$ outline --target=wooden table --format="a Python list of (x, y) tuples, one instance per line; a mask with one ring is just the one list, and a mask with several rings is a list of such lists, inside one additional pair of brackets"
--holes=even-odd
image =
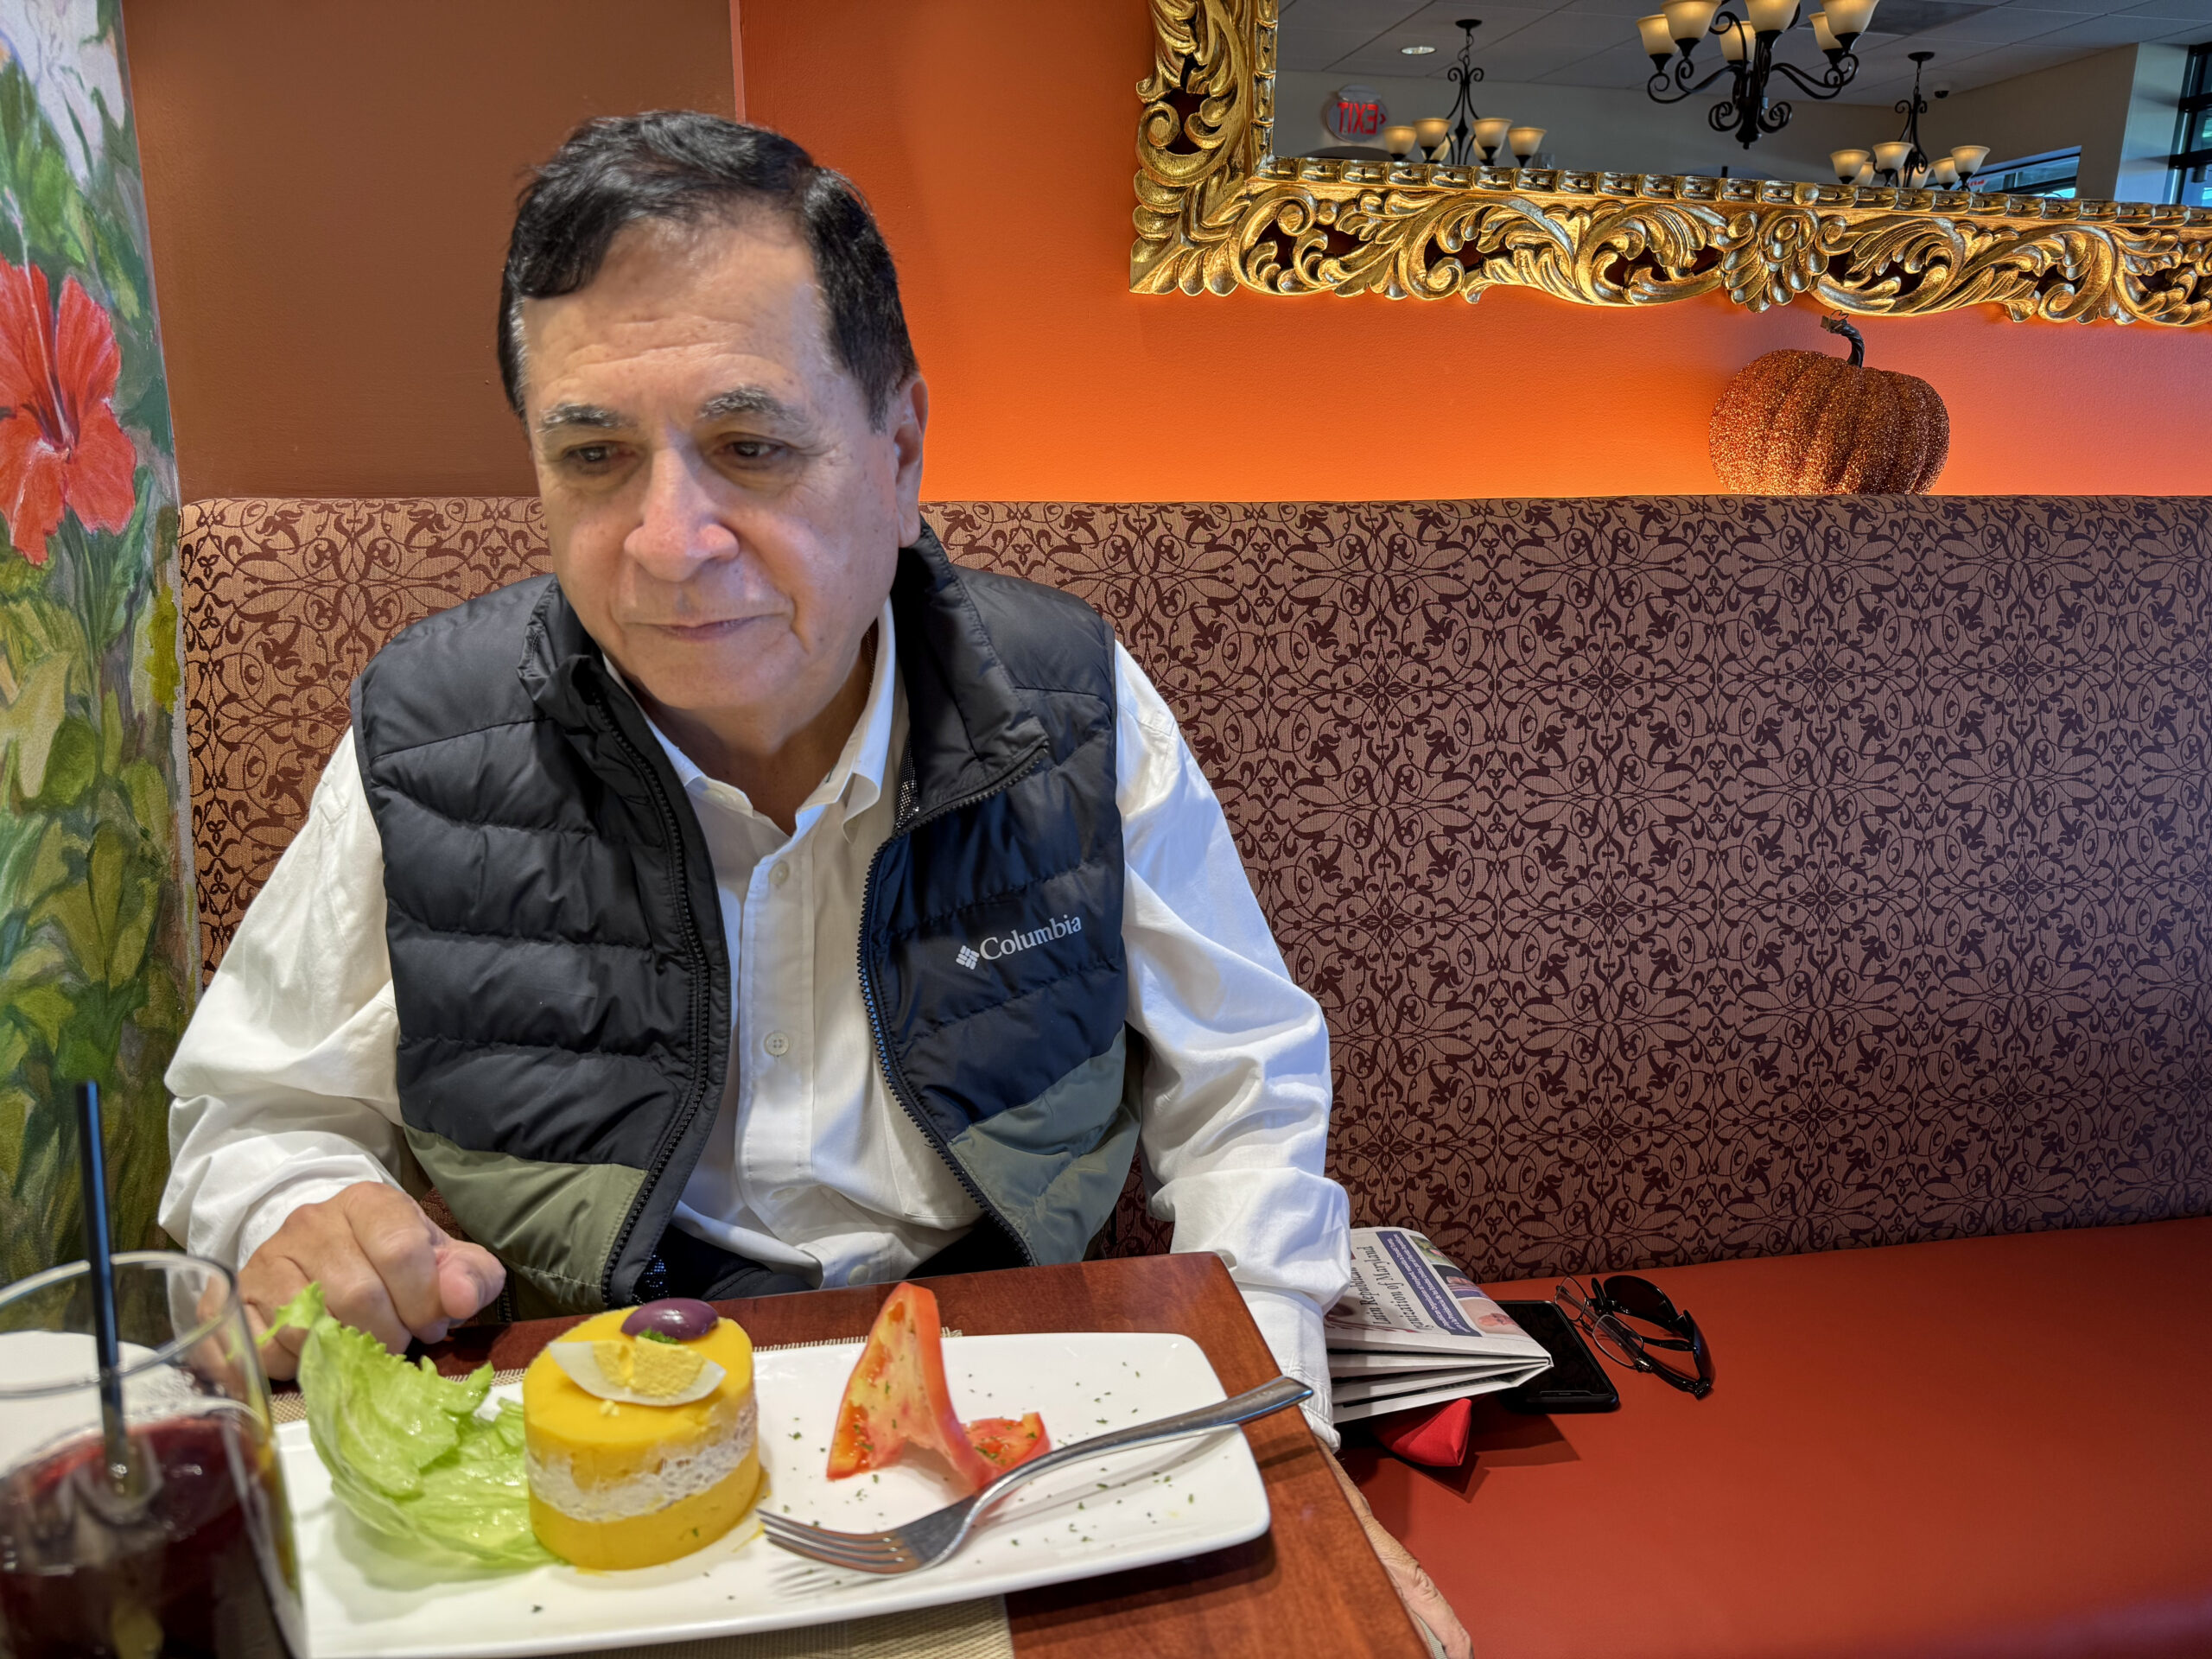
[[(1244, 1427), (1267, 1486), (1274, 1526), (1257, 1541), (1185, 1560), (1009, 1596), (1012, 1635), (1018, 1654), (1065, 1659), (1141, 1655), (1147, 1659), (1283, 1659), (1287, 1655), (1327, 1654), (1334, 1659), (1425, 1659), (1427, 1649), (1400, 1604), (1299, 1411), (1289, 1409)], [(1259, 1385), (1278, 1370), (1222, 1263), (1210, 1254), (1125, 1259), (930, 1280), (945, 1325), (969, 1335), (1072, 1331), (1178, 1332), (1199, 1344), (1230, 1395)], [(864, 1336), (887, 1291), (876, 1286), (718, 1304), (762, 1346)], [(429, 1351), (442, 1371), (456, 1375), (487, 1360), (501, 1369), (521, 1367), (575, 1320), (542, 1320), (505, 1327), (472, 1327)]]

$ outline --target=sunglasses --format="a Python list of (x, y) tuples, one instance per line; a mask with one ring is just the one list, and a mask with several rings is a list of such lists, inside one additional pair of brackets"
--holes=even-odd
[[(1611, 1359), (1630, 1369), (1650, 1373), (1695, 1398), (1703, 1399), (1712, 1389), (1713, 1373), (1705, 1339), (1692, 1317), (1677, 1310), (1663, 1291), (1643, 1278), (1626, 1274), (1592, 1281), (1587, 1300), (1572, 1281), (1555, 1287), (1554, 1304)], [(1694, 1373), (1660, 1356), (1655, 1350), (1690, 1355)], [(1637, 1330), (1627, 1322), (1632, 1319), (1669, 1333), (1662, 1337)]]

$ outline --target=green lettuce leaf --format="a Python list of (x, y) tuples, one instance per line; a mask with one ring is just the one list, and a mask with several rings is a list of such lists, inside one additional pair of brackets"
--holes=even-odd
[(379, 1541), (418, 1561), (470, 1568), (523, 1569), (556, 1559), (537, 1541), (530, 1523), (522, 1410), (514, 1401), (502, 1401), (494, 1416), (480, 1415), (493, 1380), (489, 1364), (461, 1381), (441, 1377), (427, 1358), (412, 1366), (366, 1332), (343, 1325), (326, 1312), (320, 1284), (311, 1284), (275, 1316), (269, 1334), (296, 1325), (308, 1332), (297, 1371), (313, 1443), (341, 1503)]

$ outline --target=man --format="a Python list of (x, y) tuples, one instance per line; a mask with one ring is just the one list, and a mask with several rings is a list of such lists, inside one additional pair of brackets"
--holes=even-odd
[[(728, 1297), (1082, 1257), (1105, 1226), (1139, 1145), (1176, 1249), (1222, 1254), (1280, 1363), (1316, 1385), (1315, 1428), (1332, 1442), (1320, 1315), (1347, 1282), (1344, 1195), (1322, 1172), (1330, 1087), (1319, 1007), (1287, 977), (1211, 793), (1160, 696), (1095, 613), (1052, 589), (951, 567), (918, 514), (928, 394), (909, 344), (889, 253), (857, 194), (782, 137), (697, 114), (658, 114), (588, 124), (543, 168), (522, 199), (505, 270), (498, 346), (506, 390), (531, 440), (555, 570), (412, 627), (369, 664), (304, 827), (244, 922), (172, 1065), (174, 1171), (162, 1219), (194, 1251), (239, 1264), (242, 1296), (263, 1317), (312, 1278), (338, 1315), (401, 1349), (499, 1301), (511, 1315), (620, 1305), (667, 1294)], [(1465, 1638), (1415, 1566), (1367, 1520), (1417, 1615), (1457, 1650)], [(407, 1193), (428, 1180), (468, 1236), (448, 1236)]]

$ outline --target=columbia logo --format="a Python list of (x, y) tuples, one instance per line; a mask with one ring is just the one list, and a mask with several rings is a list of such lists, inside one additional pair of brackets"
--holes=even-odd
[(993, 961), (1051, 941), (1080, 932), (1083, 924), (1079, 916), (1062, 916), (1033, 930), (1012, 931), (1005, 935), (988, 937), (976, 946), (962, 945), (955, 958), (963, 968), (972, 969), (983, 961)]

